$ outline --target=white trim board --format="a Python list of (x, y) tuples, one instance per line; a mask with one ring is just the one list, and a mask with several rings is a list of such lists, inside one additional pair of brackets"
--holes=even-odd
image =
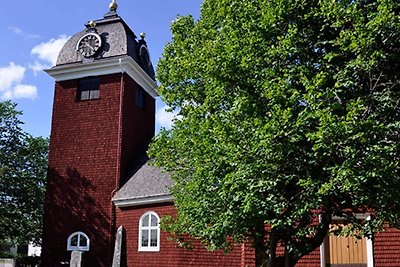
[(143, 198), (128, 199), (114, 200), (113, 201), (116, 207), (126, 207), (144, 205), (155, 204), (169, 202), (173, 202), (173, 198), (172, 195), (166, 195), (162, 196), (158, 196)]
[(139, 65), (130, 56), (126, 56), (118, 58), (101, 60), (86, 63), (82, 63), (56, 66), (50, 69), (44, 70), (57, 81), (63, 81), (82, 78), (90, 76), (95, 76), (119, 73), (126, 73), (135, 81), (150, 95), (154, 98), (158, 97), (157, 89), (157, 85)]

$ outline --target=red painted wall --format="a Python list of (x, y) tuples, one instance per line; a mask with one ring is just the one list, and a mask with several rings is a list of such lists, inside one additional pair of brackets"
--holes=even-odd
[[(146, 94), (145, 109), (140, 109), (135, 106), (135, 96), (136, 84), (128, 75), (115, 74), (101, 77), (100, 100), (76, 101), (77, 80), (56, 83), (55, 89), (47, 187), (45, 205), (42, 254), (44, 267), (55, 267), (70, 260), (70, 252), (66, 251), (67, 239), (70, 234), (77, 231), (85, 232), (90, 237), (91, 249), (85, 256), (87, 266), (106, 267), (111, 265), (116, 226), (123, 225), (127, 231), (128, 266), (152, 267), (157, 266), (173, 267), (186, 266), (254, 266), (254, 252), (248, 244), (239, 246), (228, 255), (221, 252), (208, 252), (197, 243), (194, 250), (190, 251), (176, 247), (176, 244), (168, 239), (168, 233), (161, 232), (161, 252), (137, 252), (139, 218), (147, 211), (154, 211), (160, 216), (176, 213), (172, 204), (156, 206), (146, 206), (115, 210), (111, 203), (112, 194), (130, 177), (132, 169), (142, 157), (150, 140), (154, 134), (155, 114), (155, 100)], [(400, 230), (388, 229), (388, 231), (374, 235), (374, 255), (376, 267), (400, 266)], [(319, 247), (314, 252), (300, 260), (296, 267), (320, 267)]]
[[(172, 203), (159, 205), (134, 207), (121, 209), (117, 209), (117, 226), (123, 225), (126, 231), (127, 267), (133, 267), (137, 266), (144, 267), (153, 267), (157, 266), (170, 267), (190, 266), (203, 267), (209, 266), (228, 267), (254, 266), (254, 257), (249, 247), (239, 246), (234, 249), (231, 253), (225, 255), (222, 251), (214, 252), (209, 252), (201, 246), (199, 242), (193, 242), (194, 249), (190, 250), (182, 248), (178, 248), (176, 243), (168, 239), (171, 235), (161, 230), (160, 239), (160, 252), (138, 252), (138, 239), (139, 221), (142, 215), (147, 212), (152, 211), (157, 213), (159, 217), (167, 215), (175, 214), (176, 210)], [(250, 253), (244, 253), (245, 250)]]
[(400, 266), (400, 230), (398, 229), (388, 228), (386, 231), (379, 233), (374, 234), (373, 240), (374, 252), (374, 267), (396, 267)]
[(308, 255), (305, 256), (301, 259), (299, 261), (296, 265), (296, 267), (321, 267), (320, 251), (319, 246), (317, 249), (312, 252)]
[[(117, 226), (123, 225), (126, 230), (127, 248), (127, 259), (128, 267), (143, 266), (153, 267), (158, 266), (172, 267), (189, 266), (235, 266), (239, 267), (248, 266), (252, 267), (255, 265), (254, 260), (254, 252), (249, 243), (236, 248), (229, 254), (225, 254), (221, 252), (207, 252), (198, 242), (194, 242), (195, 246), (195, 250), (188, 250), (177, 247), (176, 243), (168, 239), (171, 236), (165, 232), (161, 231), (160, 252), (138, 252), (138, 241), (139, 219), (145, 212), (154, 211), (161, 217), (165, 215), (172, 215), (176, 213), (176, 210), (172, 203), (168, 204), (142, 206), (117, 209)], [(374, 267), (400, 267), (400, 230), (389, 228), (384, 232), (375, 234), (373, 242), (374, 250)], [(296, 267), (321, 267), (320, 247), (304, 257), (296, 264)]]
[[(400, 230), (392, 228), (386, 228), (383, 232), (375, 233), (373, 237), (373, 244), (374, 266), (377, 267), (400, 267)], [(299, 262), (295, 267), (320, 267), (320, 253), (319, 248), (310, 254), (304, 257)]]
[[(154, 124), (155, 108), (154, 99), (146, 96), (146, 110), (139, 110), (134, 104), (136, 85), (127, 75), (115, 74), (101, 77), (100, 88), (100, 99), (85, 101), (76, 101), (76, 95), (78, 80), (73, 80), (56, 83), (55, 89), (49, 159), (49, 165), (45, 206), (42, 254), (43, 266), (60, 266), (60, 262), (68, 262), (70, 258), (70, 252), (66, 251), (68, 235), (80, 230), (89, 236), (91, 245), (90, 250), (85, 256), (87, 266), (108, 267), (112, 259), (114, 240), (115, 226), (113, 221), (115, 217), (111, 199), (114, 191), (119, 186), (121, 178), (129, 173), (129, 169), (135, 160), (138, 150), (151, 139), (154, 133)], [(119, 106), (122, 98), (123, 105)]]

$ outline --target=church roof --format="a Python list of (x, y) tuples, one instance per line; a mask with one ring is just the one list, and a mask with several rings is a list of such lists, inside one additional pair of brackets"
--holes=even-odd
[[(122, 19), (122, 18), (116, 15), (111, 17), (107, 17), (95, 21), (96, 25), (95, 29), (105, 42), (102, 49), (94, 59), (99, 59), (125, 55), (130, 55), (137, 62), (137, 55), (135, 49), (135, 45), (132, 45), (135, 41), (136, 36)], [(87, 23), (86, 26), (87, 28), (72, 36), (66, 43), (61, 50), (57, 59), (56, 65), (70, 64), (84, 61), (85, 59), (81, 53), (76, 50), (77, 43), (81, 37), (88, 33), (91, 28)]]
[[(114, 11), (110, 11), (101, 19), (89, 22), (85, 24), (86, 28), (74, 35), (65, 43), (58, 56), (56, 66), (59, 67), (70, 64), (94, 62), (117, 57), (128, 56), (138, 63), (149, 76), (154, 80), (154, 70), (152, 65), (142, 55), (142, 47), (148, 47), (143, 35), (141, 40), (136, 40), (136, 36), (134, 33), (121, 17)], [(78, 51), (77, 46), (82, 37), (83, 37), (89, 33), (94, 33), (101, 37), (102, 44), (99, 50), (91, 57), (86, 57)]]
[(142, 166), (114, 196), (112, 200), (119, 207), (130, 206), (174, 201), (170, 193), (169, 188), (173, 185), (173, 181), (168, 173), (164, 172), (162, 168), (156, 167), (147, 163)]

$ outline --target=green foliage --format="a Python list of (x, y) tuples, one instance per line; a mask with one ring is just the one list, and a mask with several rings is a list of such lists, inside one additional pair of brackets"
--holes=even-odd
[(48, 140), (40, 137), (33, 137), (26, 133), (21, 128), (22, 121), (18, 118), (22, 113), (16, 110), (16, 104), (9, 101), (4, 102), (0, 102), (0, 242), (16, 244), (26, 244), (30, 241), (35, 242), (40, 242), (41, 234), (41, 227), (43, 208), (44, 190), (47, 166)]
[[(176, 183), (172, 190), (178, 210), (177, 218), (168, 220), (165, 227), (177, 233), (188, 233), (202, 240), (211, 249), (230, 247), (232, 242), (240, 242), (246, 239), (253, 240), (256, 247), (262, 247), (268, 257), (274, 257), (274, 248), (278, 243), (284, 246), (293, 264), (303, 255), (315, 249), (322, 241), (334, 216), (339, 216), (351, 223), (353, 231), (366, 235), (379, 229), (385, 221), (397, 227), (400, 217), (399, 171), (400, 147), (400, 76), (400, 3), (396, 0), (320, 0), (217, 0), (205, 0), (202, 6), (201, 17), (197, 22), (191, 17), (180, 17), (170, 26), (174, 38), (166, 47), (158, 65), (159, 91), (164, 101), (179, 113), (172, 130), (162, 130), (150, 148), (150, 155), (156, 158), (156, 163), (171, 174)], [(272, 226), (265, 239), (260, 235), (260, 222)], [(371, 213), (370, 221), (357, 219), (356, 213)]]

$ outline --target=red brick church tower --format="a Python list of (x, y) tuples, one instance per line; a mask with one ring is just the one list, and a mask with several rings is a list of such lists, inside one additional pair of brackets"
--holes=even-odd
[(111, 266), (116, 228), (115, 208), (111, 200), (115, 193), (135, 170), (131, 167), (144, 163), (147, 146), (154, 134), (156, 85), (144, 35), (138, 40), (134, 33), (116, 12), (117, 6), (114, 0), (110, 5), (110, 11), (101, 19), (86, 23), (86, 28), (69, 39), (60, 52), (56, 66), (46, 71), (56, 80), (53, 109), (44, 221), (42, 255), (43, 266), (69, 266), (71, 251), (76, 250), (85, 251), (84, 255), (86, 266), (100, 267)]

